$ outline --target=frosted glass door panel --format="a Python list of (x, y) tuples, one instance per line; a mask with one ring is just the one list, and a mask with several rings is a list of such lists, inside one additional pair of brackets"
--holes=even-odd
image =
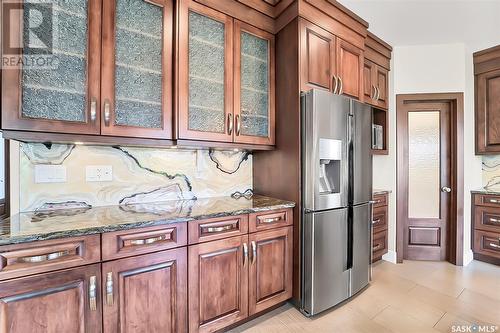
[(117, 0), (116, 11), (115, 100), (115, 116), (114, 121), (116, 125), (152, 128), (161, 128), (163, 123), (162, 114), (162, 41), (163, 19), (163, 8), (142, 0)]
[[(87, 61), (86, 57), (87, 47), (87, 0), (73, 0), (71, 1), (54, 1), (52, 8), (54, 35), (48, 30), (46, 37), (52, 41), (52, 52), (55, 66), (49, 66), (44, 68), (26, 67), (22, 69), (22, 105), (21, 114), (25, 118), (56, 120), (75, 122), (86, 122), (86, 91)], [(29, 56), (34, 48), (46, 46), (38, 37), (34, 37), (29, 28), (38, 26), (40, 17), (35, 15), (37, 11), (23, 10), (23, 53)], [(39, 28), (36, 33), (41, 33)], [(41, 50), (36, 50), (38, 55)]]
[(224, 82), (225, 74), (224, 70), (225, 60), (225, 24), (205, 16), (189, 11), (189, 39), (188, 43), (189, 55), (189, 96), (188, 119), (188, 129), (196, 131), (220, 133), (225, 133), (225, 112), (224, 108), (225, 104), (225, 87)]
[(410, 218), (440, 218), (440, 149), (441, 145), (440, 138), (440, 111), (408, 112), (408, 189), (409, 194), (408, 199), (408, 213)]
[(241, 32), (241, 124), (241, 134), (246, 135), (267, 137), (269, 124), (269, 41), (245, 32)]

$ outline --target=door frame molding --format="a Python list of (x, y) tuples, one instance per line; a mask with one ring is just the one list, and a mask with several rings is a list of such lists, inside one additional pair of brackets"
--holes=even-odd
[(405, 173), (399, 171), (404, 167), (404, 157), (407, 152), (406, 148), (397, 143), (404, 142), (402, 126), (402, 114), (407, 111), (403, 109), (404, 104), (423, 102), (443, 102), (450, 103), (451, 117), (450, 129), (451, 133), (451, 185), (453, 189), (450, 204), (451, 208), (449, 216), (450, 226), (449, 224), (447, 247), (447, 261), (459, 266), (463, 266), (463, 253), (464, 219), (463, 211), (464, 207), (464, 155), (463, 150), (464, 136), (463, 132), (464, 126), (464, 94), (461, 92), (453, 93), (434, 93), (400, 94), (396, 95), (396, 119), (397, 172), (397, 201), (396, 238), (396, 254), (397, 263), (402, 263), (404, 254), (404, 232), (407, 221), (404, 212), (403, 206), (407, 204), (399, 194), (407, 192), (408, 186)]

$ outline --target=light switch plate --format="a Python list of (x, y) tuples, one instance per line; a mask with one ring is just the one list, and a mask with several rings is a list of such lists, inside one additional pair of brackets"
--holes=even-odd
[(66, 167), (62, 165), (58, 165), (36, 164), (35, 167), (35, 183), (61, 183), (66, 182), (67, 178), (66, 173)]
[(90, 165), (86, 166), (86, 181), (89, 182), (99, 182), (112, 181), (113, 179), (112, 170), (112, 166), (110, 165)]

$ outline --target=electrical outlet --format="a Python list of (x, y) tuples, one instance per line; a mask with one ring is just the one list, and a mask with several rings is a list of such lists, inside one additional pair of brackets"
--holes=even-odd
[(112, 171), (112, 166), (110, 165), (90, 165), (86, 166), (86, 181), (89, 182), (100, 182), (111, 181), (113, 180)]
[(53, 165), (39, 164), (35, 166), (35, 183), (61, 183), (66, 182), (66, 167), (62, 165)]

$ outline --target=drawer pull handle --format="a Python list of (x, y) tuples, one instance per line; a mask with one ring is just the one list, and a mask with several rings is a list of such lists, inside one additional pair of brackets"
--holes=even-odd
[(69, 255), (70, 251), (58, 251), (60, 252), (55, 252), (47, 254), (34, 256), (22, 257), (18, 259), (19, 262), (30, 263), (38, 263), (53, 260)]
[(96, 311), (97, 307), (97, 303), (96, 296), (97, 298), (96, 287), (96, 276), (92, 276), (90, 277), (89, 286), (89, 300), (90, 310), (92, 311)]
[(106, 283), (106, 302), (108, 306), (112, 306), (113, 304), (113, 283), (112, 272), (108, 272), (107, 274)]
[(266, 218), (261, 221), (264, 223), (272, 223), (277, 222), (281, 220), (281, 217), (276, 217), (272, 218)]
[(141, 239), (132, 240), (129, 242), (133, 245), (143, 245), (152, 244), (157, 242), (162, 241), (166, 239), (166, 237), (165, 235), (161, 235), (161, 236), (151, 238)]
[(252, 265), (254, 264), (256, 260), (257, 254), (256, 242), (254, 241), (251, 242), (252, 250)]
[(229, 224), (229, 225), (220, 226), (216, 227), (207, 227), (206, 232), (209, 233), (216, 233), (230, 230), (234, 229), (234, 225), (233, 224)]
[(492, 203), (498, 203), (500, 202), (496, 199), (489, 199), (489, 202)]
[(489, 221), (492, 222), (496, 223), (500, 222), (500, 220), (499, 220), (495, 218), (489, 218)]
[(491, 246), (491, 247), (500, 249), (500, 245), (494, 244), (495, 243), (490, 243), (489, 246)]
[(377, 220), (373, 220), (372, 223), (372, 224), (376, 224), (380, 222), (382, 220), (378, 219)]
[(380, 242), (379, 244), (378, 244), (374, 246), (373, 246), (372, 250), (374, 251), (378, 250), (381, 246)]
[(244, 268), (247, 264), (248, 258), (248, 245), (245, 243), (243, 243), (243, 266)]

